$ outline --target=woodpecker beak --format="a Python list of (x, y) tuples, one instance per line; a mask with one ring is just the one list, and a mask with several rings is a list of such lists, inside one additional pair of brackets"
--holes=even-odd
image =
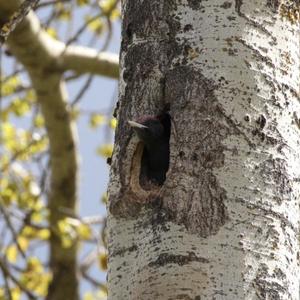
[(146, 126), (141, 124), (134, 121), (128, 121), (128, 123), (131, 127), (136, 128), (145, 129), (149, 127)]

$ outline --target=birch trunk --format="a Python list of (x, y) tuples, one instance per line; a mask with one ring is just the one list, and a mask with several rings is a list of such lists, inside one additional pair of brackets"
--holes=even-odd
[[(123, 15), (119, 120), (111, 171), (108, 227), (109, 235), (109, 265), (108, 284), (110, 300), (187, 299), (299, 299), (299, 251), (298, 238), (300, 175), (299, 142), (300, 138), (299, 105), (299, 1), (251, 0), (205, 1), (183, 0), (166, 1), (154, 0), (124, 0), (122, 10)], [(138, 184), (139, 161), (137, 139), (126, 122), (141, 115), (159, 114), (165, 107), (169, 107), (172, 120), (170, 144), (170, 166), (165, 183), (159, 191), (147, 190)]]

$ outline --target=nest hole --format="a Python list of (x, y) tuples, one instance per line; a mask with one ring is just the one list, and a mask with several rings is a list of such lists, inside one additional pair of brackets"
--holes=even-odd
[(158, 117), (162, 124), (164, 128), (164, 143), (168, 146), (160, 148), (161, 144), (157, 146), (159, 150), (158, 152), (159, 154), (157, 158), (157, 163), (155, 171), (151, 170), (149, 155), (150, 155), (149, 151), (142, 141), (139, 146), (141, 153), (139, 179), (139, 184), (144, 190), (148, 191), (153, 189), (158, 186), (162, 186), (166, 179), (166, 174), (169, 168), (169, 159), (170, 153), (169, 144), (171, 128), (171, 118), (169, 113), (162, 113)]

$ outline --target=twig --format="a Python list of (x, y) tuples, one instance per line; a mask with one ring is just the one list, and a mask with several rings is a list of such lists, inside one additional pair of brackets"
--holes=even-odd
[(8, 227), (12, 233), (13, 238), (14, 242), (16, 245), (23, 258), (26, 259), (26, 256), (18, 241), (18, 238), (17, 233), (14, 228), (11, 222), (10, 217), (7, 212), (5, 207), (3, 206), (5, 205), (0, 204), (0, 210), (4, 217), (6, 223)]
[[(0, 117), (1, 119), (2, 107), (2, 89), (3, 85), (2, 78), (3, 74), (2, 76), (2, 57), (3, 51), (2, 53), (2, 49), (0, 46)], [(0, 145), (1, 145), (3, 141), (3, 137), (2, 130), (0, 127)]]
[(5, 286), (5, 288), (6, 294), (9, 300), (13, 300), (13, 299), (10, 288), (9, 283), (7, 279), (7, 277), (3, 269), (1, 268), (2, 273), (3, 275)]
[(11, 274), (7, 266), (6, 265), (5, 261), (1, 256), (0, 258), (0, 269), (1, 269), (3, 274), (6, 274), (3, 276), (9, 277), (23, 292), (27, 295), (29, 299), (34, 300), (37, 298), (20, 282), (15, 277), (13, 274)]
[(69, 2), (72, 0), (51, 0), (53, 1), (49, 0), (51, 1), (46, 1), (37, 5), (35, 9), (35, 10), (49, 6), (54, 6), (52, 5), (58, 4), (64, 2)]
[(86, 224), (91, 225), (100, 224), (104, 224), (105, 222), (105, 218), (104, 218), (100, 216), (87, 216), (89, 217), (85, 217), (81, 218), (81, 221)]
[[(26, 153), (27, 150), (36, 143), (40, 141), (40, 139), (38, 140), (33, 140), (24, 148), (16, 152), (10, 159), (6, 164), (4, 164), (0, 170), (0, 174), (6, 171), (7, 168), (21, 155), (25, 153)], [(45, 137), (43, 135), (41, 139)]]
[(101, 282), (100, 282), (95, 279), (90, 275), (86, 272), (81, 272), (82, 277), (84, 278), (93, 285), (98, 288), (103, 289), (101, 290), (106, 290), (107, 288), (105, 284)]
[[(93, 74), (90, 74), (87, 79), (85, 83), (75, 98), (71, 103), (71, 107), (74, 107), (81, 99), (90, 86), (93, 80)], [(103, 46), (102, 47), (98, 52), (98, 54), (104, 51), (108, 48), (110, 40), (111, 40), (112, 32), (112, 26), (108, 16), (107, 18), (108, 29), (108, 33)], [(117, 1), (116, 2), (117, 4)]]
[(102, 16), (102, 14), (97, 14), (97, 15), (91, 18), (84, 23), (77, 31), (73, 36), (73, 37), (68, 40), (65, 46), (66, 46), (66, 48), (72, 43), (76, 41), (82, 33), (83, 33), (90, 23), (91, 23)]
[(81, 26), (73, 36), (72, 38), (67, 41), (66, 46), (66, 47), (70, 45), (72, 43), (76, 41), (80, 35), (84, 32), (88, 25), (97, 19), (101, 17), (106, 16), (109, 20), (109, 17), (112, 11), (115, 9), (119, 2), (119, 0), (115, 0), (115, 3), (111, 6), (110, 10), (106, 12), (107, 13), (102, 12), (91, 18), (85, 23)]
[(17, 75), (17, 74), (21, 73), (25, 71), (25, 69), (16, 69), (16, 70), (12, 72), (12, 73), (8, 75), (4, 78), (3, 79), (2, 84), (9, 80), (11, 78)]
[(90, 86), (92, 82), (94, 74), (90, 74), (87, 79), (86, 81), (79, 92), (78, 93), (75, 98), (71, 103), (71, 107), (73, 107), (80, 101), (82, 97), (88, 89)]

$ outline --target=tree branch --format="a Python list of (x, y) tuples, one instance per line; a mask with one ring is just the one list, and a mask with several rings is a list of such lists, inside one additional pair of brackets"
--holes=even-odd
[(30, 10), (35, 8), (39, 1), (40, 0), (24, 0), (24, 2), (20, 3), (20, 5), (18, 9), (9, 19), (9, 20), (2, 25), (0, 31), (0, 43), (6, 42), (5, 41), (9, 35), (24, 18), (28, 13)]
[[(48, 195), (48, 205), (50, 213), (49, 222), (49, 228), (56, 228), (59, 221), (65, 217), (64, 209), (73, 212), (76, 216), (77, 198), (77, 166), (75, 125), (70, 116), (67, 93), (62, 75), (64, 71), (72, 70), (78, 73), (91, 73), (116, 78), (118, 77), (118, 61), (117, 56), (106, 53), (98, 53), (91, 49), (65, 44), (50, 37), (43, 29), (36, 15), (31, 11), (8, 37), (7, 44), (12, 54), (23, 64), (29, 75), (44, 117), (50, 145), (50, 169), (51, 173), (50, 186), (50, 191)], [(78, 290), (78, 271), (76, 259), (77, 253), (77, 243), (68, 248), (63, 248), (60, 239), (52, 233), (50, 240), (50, 267), (54, 276), (48, 290), (47, 300), (59, 300), (70, 299), (75, 300), (79, 299)], [(20, 4), (20, 0), (0, 0), (0, 25), (17, 10)]]
[[(75, 125), (70, 116), (67, 103), (67, 94), (64, 82), (62, 78), (62, 72), (58, 71), (58, 59), (64, 49), (64, 44), (50, 38), (42, 28), (34, 13), (30, 12), (8, 38), (7, 43), (12, 53), (25, 67), (29, 75), (44, 117), (50, 145), (51, 168), (50, 191), (48, 195), (48, 205), (50, 213), (49, 220), (49, 228), (56, 228), (59, 221), (66, 216), (58, 210), (63, 207), (72, 210), (76, 215), (77, 199), (77, 164), (75, 130)], [(68, 248), (63, 248), (60, 239), (53, 233), (50, 238), (50, 265), (53, 275), (53, 279), (49, 287), (47, 299), (51, 300), (78, 299), (77, 257), (77, 243)], [(13, 8), (17, 6), (19, 0), (0, 0), (0, 23), (3, 15), (8, 16), (14, 12)]]
[(60, 65), (63, 70), (72, 70), (79, 73), (90, 73), (99, 75), (103, 75), (107, 77), (118, 78), (119, 74), (119, 70), (118, 55), (116, 54), (104, 52), (99, 54), (96, 50), (84, 47), (78, 46), (68, 46), (62, 55), (60, 61)]
[[(86, 47), (67, 45), (60, 41), (54, 39), (43, 30), (37, 16), (31, 11), (18, 26), (8, 39), (7, 43), (14, 55), (25, 65), (36, 66), (38, 63), (40, 67), (48, 68), (54, 71), (61, 72), (71, 70), (81, 73), (90, 73), (100, 75), (117, 79), (119, 74), (118, 54), (109, 53), (98, 53), (96, 50)], [(20, 1), (16, 0), (7, 1), (5, 0), (0, 0), (0, 24), (4, 22), (10, 14), (14, 14), (14, 9)], [(30, 45), (31, 53), (28, 53), (28, 49), (24, 45)]]
[(13, 282), (27, 295), (28, 299), (33, 300), (37, 299), (34, 294), (30, 291), (14, 276), (9, 270), (6, 264), (5, 259), (4, 260), (1, 256), (0, 258), (0, 268), (2, 272), (6, 278), (8, 277)]

